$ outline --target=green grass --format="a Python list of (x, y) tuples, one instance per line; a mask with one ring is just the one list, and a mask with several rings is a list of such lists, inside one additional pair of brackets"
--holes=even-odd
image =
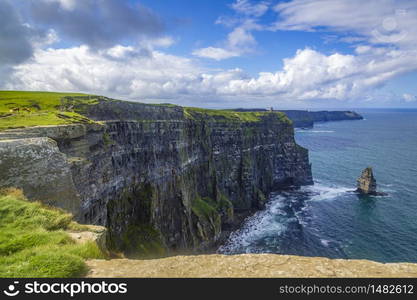
[[(75, 93), (32, 92), (18, 91), (0, 91), (0, 130), (45, 125), (56, 125), (76, 123), (92, 123), (93, 121), (82, 115), (77, 109), (81, 103), (84, 105), (93, 105), (98, 103), (97, 96)], [(19, 111), (12, 111), (18, 107)]]
[(186, 117), (194, 120), (205, 119), (210, 118), (216, 121), (235, 122), (258, 122), (272, 114), (282, 121), (289, 122), (289, 120), (284, 113), (280, 112), (238, 112), (231, 110), (221, 110), (209, 109), (190, 107), (184, 107), (184, 113)]
[(58, 209), (47, 207), (39, 203), (27, 201), (18, 190), (9, 190), (0, 194), (0, 277), (75, 277), (82, 276), (87, 270), (84, 260), (88, 258), (105, 258), (95, 243), (76, 244), (65, 231), (83, 227), (72, 221), (72, 216)]

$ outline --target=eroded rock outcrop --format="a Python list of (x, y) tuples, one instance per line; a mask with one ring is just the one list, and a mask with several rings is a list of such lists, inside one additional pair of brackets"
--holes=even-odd
[(108, 231), (105, 227), (101, 226), (93, 225), (79, 225), (77, 230), (67, 230), (67, 234), (78, 244), (83, 244), (89, 242), (94, 242), (103, 253), (109, 255), (111, 251), (107, 246), (107, 239)]
[[(267, 113), (258, 120), (238, 121), (216, 116), (189, 113), (181, 107), (150, 105), (117, 101), (104, 101), (97, 105), (85, 108), (85, 114), (100, 123), (38, 127), (0, 132), (1, 139), (0, 186), (15, 186), (23, 188), (30, 199), (46, 199), (52, 204), (65, 208), (74, 213), (81, 222), (106, 226), (109, 231), (108, 244), (127, 253), (157, 253), (164, 250), (207, 249), (218, 242), (241, 222), (243, 216), (262, 207), (270, 192), (292, 185), (312, 184), (312, 179), (307, 150), (295, 144), (292, 124), (280, 113)], [(15, 148), (23, 155), (12, 153)]]
[(12, 139), (0, 140), (0, 188), (14, 187), (22, 189), (27, 197), (34, 200), (41, 200), (46, 204), (62, 208), (74, 214), (76, 218), (81, 218), (81, 200), (74, 184), (71, 169), (66, 155), (59, 150), (56, 141), (47, 137), (38, 137), (36, 138)]
[(386, 193), (377, 191), (377, 183), (375, 177), (374, 178), (372, 167), (367, 167), (367, 168), (363, 170), (361, 175), (357, 180), (357, 188), (356, 192), (357, 192), (362, 195), (381, 196), (385, 196), (388, 194)]
[(372, 167), (367, 167), (367, 168), (363, 170), (361, 175), (357, 180), (357, 192), (362, 193), (360, 194), (375, 195), (377, 194), (377, 186), (375, 178), (373, 174), (373, 172)]

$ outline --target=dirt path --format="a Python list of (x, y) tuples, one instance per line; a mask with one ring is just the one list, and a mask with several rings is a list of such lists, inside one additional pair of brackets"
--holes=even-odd
[(219, 255), (177, 256), (151, 260), (114, 259), (110, 260), (91, 260), (87, 262), (90, 269), (88, 277), (213, 277), (417, 277), (417, 264), (404, 263), (384, 264), (363, 260), (348, 260), (291, 256), (264, 254), (246, 254), (229, 256)]

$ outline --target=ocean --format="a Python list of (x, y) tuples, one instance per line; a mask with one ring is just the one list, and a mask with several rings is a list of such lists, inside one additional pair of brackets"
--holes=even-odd
[[(315, 124), (314, 129), (296, 129), (296, 141), (301, 145), (308, 148), (313, 171), (314, 185), (290, 191), (275, 193), (271, 196), (265, 209), (248, 218), (240, 229), (232, 233), (228, 241), (218, 249), (219, 253), (229, 254), (246, 253), (273, 253), (336, 258), (365, 259), (383, 262), (417, 262), (417, 110), (370, 110), (355, 110), (364, 116), (364, 120), (331, 122)], [(356, 187), (356, 180), (366, 166), (372, 166), (379, 190), (388, 194), (385, 196), (360, 196), (353, 192)]]

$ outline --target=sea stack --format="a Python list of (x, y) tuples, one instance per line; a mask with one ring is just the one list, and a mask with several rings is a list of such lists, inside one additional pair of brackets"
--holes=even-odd
[(376, 181), (374, 176), (373, 173), (372, 167), (367, 167), (367, 168), (363, 170), (361, 175), (357, 180), (357, 192), (367, 195), (378, 195), (380, 194), (376, 191), (377, 187)]

